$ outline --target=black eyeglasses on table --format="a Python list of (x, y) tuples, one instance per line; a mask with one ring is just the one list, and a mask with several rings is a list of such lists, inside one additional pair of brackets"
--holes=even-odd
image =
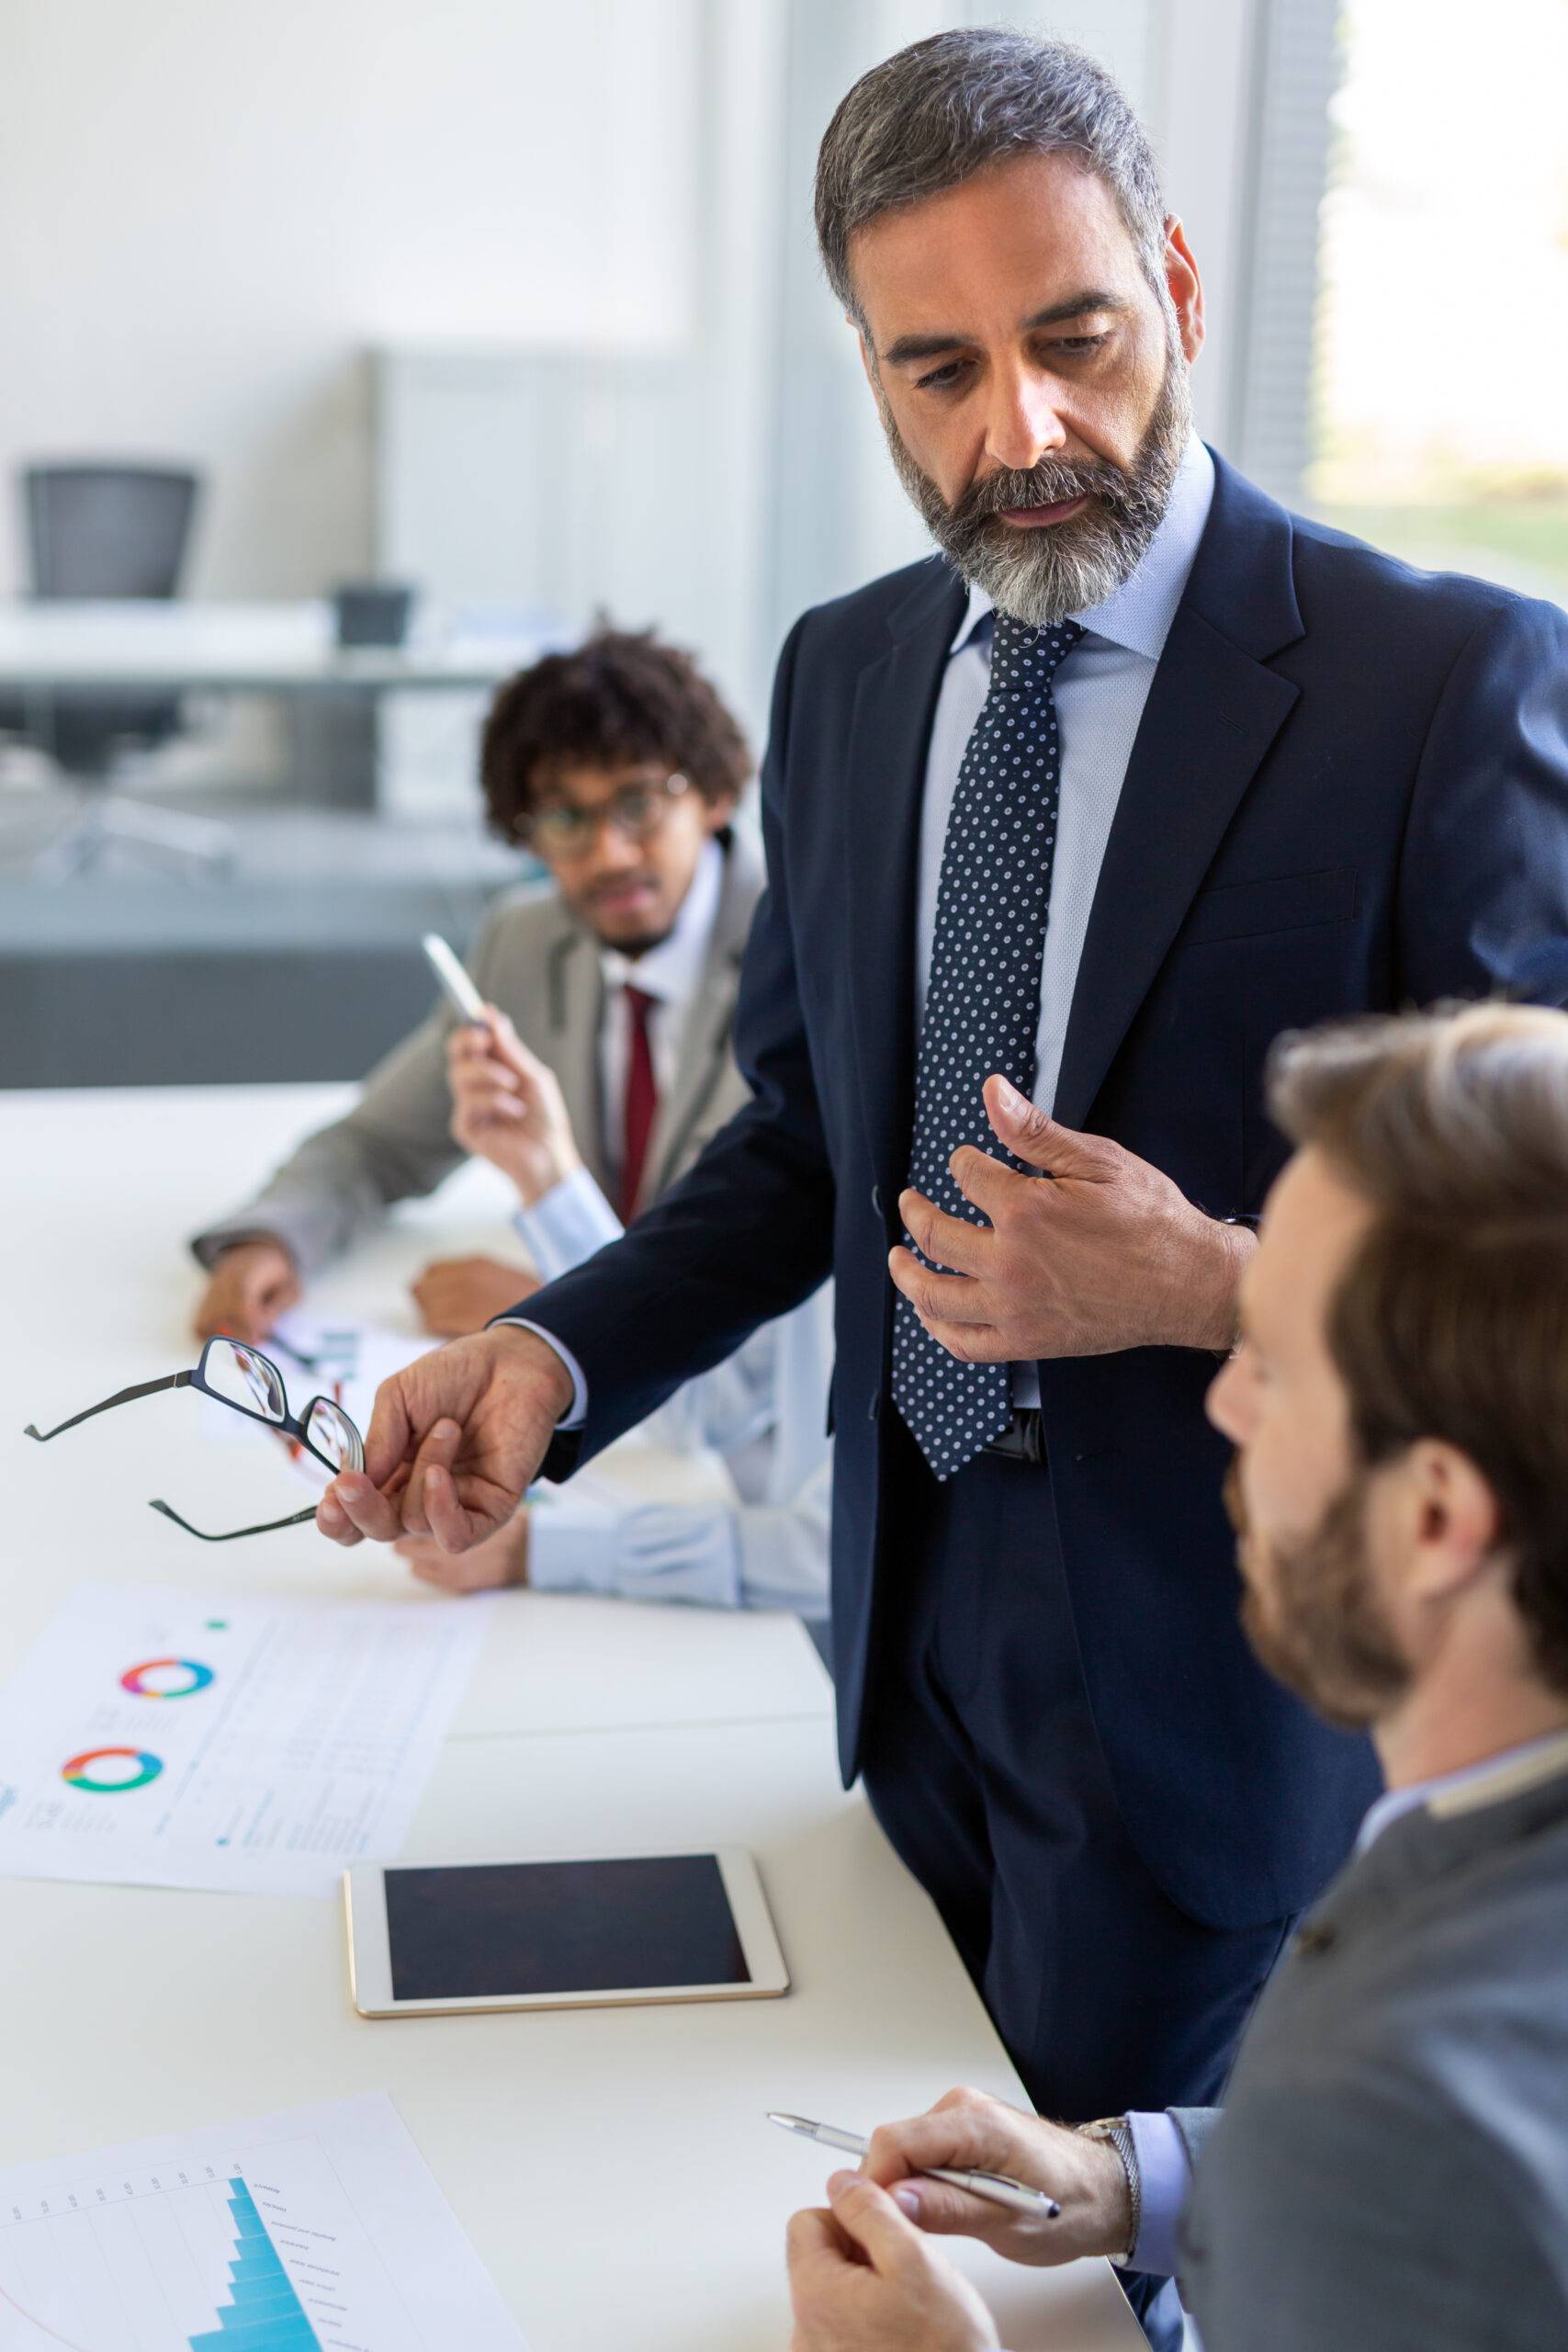
[[(162, 1391), (187, 1386), (293, 1441), (333, 1473), (364, 1467), (364, 1446), (359, 1431), (337, 1401), (319, 1395), (311, 1399), (299, 1419), (291, 1416), (283, 1377), (267, 1357), (247, 1344), (217, 1336), (207, 1341), (197, 1367), (129, 1387), (43, 1432), (29, 1423), (24, 1433), (44, 1443), (101, 1412)], [(164, 1500), (153, 1498), (149, 1506), (201, 1541), (222, 1542), (303, 1524), (315, 1518), (315, 1505), (275, 1521), (214, 1534), (195, 1527)]]

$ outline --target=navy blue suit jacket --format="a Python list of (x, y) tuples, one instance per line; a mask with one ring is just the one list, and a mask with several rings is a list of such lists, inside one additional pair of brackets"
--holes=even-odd
[[(1469, 579), (1420, 574), (1285, 511), (1221, 462), (1211, 518), (1151, 689), (1111, 831), (1072, 1005), (1055, 1109), (1061, 1122), (1108, 1135), (1162, 1169), (1213, 1216), (1256, 1215), (1284, 1155), (1261, 1101), (1262, 1061), (1279, 1031), (1336, 1016), (1504, 990), (1556, 1003), (1568, 1000), (1568, 623), (1557, 609)], [(929, 731), (963, 590), (935, 558), (803, 616), (781, 655), (762, 786), (770, 881), (744, 964), (735, 1045), (754, 1095), (682, 1181), (620, 1241), (531, 1299), (525, 1311), (575, 1351), (589, 1383), (587, 1428), (555, 1445), (546, 1469), (562, 1476), (832, 1272), (837, 1285), (833, 1600), (841, 1765), (853, 1776), (865, 1705), (875, 1702), (878, 1620), (899, 1606), (899, 1562), (878, 1544), (893, 1289), (886, 1267), (911, 1137), (917, 840)], [(1143, 1350), (1040, 1365), (1050, 1483), (1087, 1686), (1124, 1822), (1156, 1881), (1187, 1913), (1219, 1928), (1258, 1924), (1303, 1906), (1342, 1860), (1376, 1781), (1366, 1745), (1326, 1730), (1256, 1665), (1239, 1626), (1234, 1543), (1219, 1501), (1227, 1449), (1202, 1417), (1214, 1359), (1192, 1351)]]

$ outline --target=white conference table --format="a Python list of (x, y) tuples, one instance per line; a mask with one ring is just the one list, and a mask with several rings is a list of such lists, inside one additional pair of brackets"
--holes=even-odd
[[(862, 1799), (837, 1784), (828, 1679), (795, 1621), (516, 1593), (500, 1600), (482, 1663), (428, 1788), (407, 1849), (467, 1856), (745, 1844), (756, 1851), (795, 1984), (786, 1999), (727, 2005), (367, 2023), (348, 2005), (340, 1906), (320, 1901), (9, 1881), (0, 1945), (0, 2164), (59, 2154), (362, 2091), (388, 2090), (536, 2352), (778, 2351), (789, 2335), (781, 2245), (788, 2212), (817, 2199), (830, 2160), (766, 2127), (761, 2112), (775, 2104), (864, 2128), (965, 2080), (1021, 2099), (1018, 2081), (931, 1906), (891, 1854)], [(329, 1548), (307, 1528), (212, 1558), (142, 1507), (176, 1466), (190, 1509), (241, 1477), (236, 1453), (214, 1466), (177, 1392), (125, 1409), (46, 1452), (20, 1436), (21, 1425), (195, 1360), (185, 1328), (197, 1283), (179, 1238), (236, 1197), (286, 1141), (346, 1098), (341, 1088), (0, 1094), (0, 1240), (6, 1347), (0, 1360), (0, 1448), (8, 1510), (0, 1578), (0, 1672), (6, 1675), (70, 1587), (88, 1577), (428, 1601), (386, 1552)], [(1055, 2274), (1012, 2270), (974, 2247), (959, 2257), (990, 2299), (1012, 2352), (1136, 2352), (1143, 2341), (1109, 2266), (1091, 2261)], [(428, 1255), (497, 1245), (502, 1200), (485, 1170), (468, 1170), (319, 1285), (322, 1311), (396, 1317), (408, 1277)], [(278, 1508), (277, 1465), (259, 1448), (249, 1497)]]
[(0, 689), (32, 694), (155, 692), (256, 693), (298, 697), (329, 694), (372, 697), (389, 692), (488, 691), (542, 649), (538, 632), (498, 631), (435, 639), (417, 633), (402, 647), (341, 648), (335, 643), (333, 608), (321, 599), (272, 604), (127, 598), (114, 601), (0, 601)]

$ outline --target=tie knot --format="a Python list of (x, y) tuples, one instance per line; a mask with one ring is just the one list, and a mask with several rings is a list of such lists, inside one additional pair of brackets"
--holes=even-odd
[(1045, 628), (1036, 628), (998, 610), (995, 615), (992, 653), (992, 674), (1005, 682), (1010, 677), (1034, 687), (1049, 681), (1066, 656), (1086, 633), (1081, 624), (1067, 618)]

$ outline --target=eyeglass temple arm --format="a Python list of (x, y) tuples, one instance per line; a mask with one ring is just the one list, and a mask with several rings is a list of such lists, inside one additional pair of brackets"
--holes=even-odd
[(168, 1389), (174, 1389), (192, 1384), (193, 1374), (189, 1370), (129, 1387), (62, 1422), (49, 1431), (39, 1431), (33, 1423), (26, 1425), (24, 1433), (39, 1442), (47, 1442), (93, 1417), (120, 1405)]
[(150, 1499), (149, 1507), (159, 1512), (185, 1531), (205, 1542), (220, 1543), (300, 1525), (315, 1520), (316, 1510), (314, 1506), (280, 1520), (220, 1533), (210, 1533), (197, 1528), (161, 1498)]

